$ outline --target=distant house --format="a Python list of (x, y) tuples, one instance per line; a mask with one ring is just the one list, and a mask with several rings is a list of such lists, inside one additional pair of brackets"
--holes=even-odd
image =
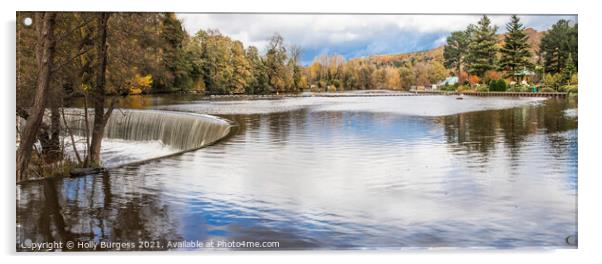
[(517, 76), (532, 76), (536, 75), (535, 72), (525, 69), (522, 69), (524, 70), (515, 73), (514, 75)]
[(521, 84), (527, 85), (525, 84), (532, 82), (534, 78), (536, 75), (536, 73), (527, 69), (522, 69), (524, 70), (515, 73), (514, 76), (518, 76), (521, 81)]
[(437, 90), (438, 86), (435, 84), (431, 84), (433, 85), (428, 85), (424, 86), (424, 90), (427, 91), (432, 91)]
[(411, 85), (410, 87), (410, 91), (427, 91), (435, 89), (437, 89), (437, 86), (435, 85), (426, 85), (428, 86), (420, 85)]
[(453, 85), (459, 82), (459, 78), (456, 76), (451, 76), (438, 83), (438, 86)]

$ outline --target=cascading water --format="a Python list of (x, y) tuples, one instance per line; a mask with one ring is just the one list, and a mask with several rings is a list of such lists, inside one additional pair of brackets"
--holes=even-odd
[[(217, 117), (199, 114), (151, 110), (123, 110), (113, 112), (106, 124), (104, 138), (138, 142), (159, 142), (173, 150), (169, 152), (162, 151), (159, 156), (200, 148), (216, 142), (229, 134), (231, 127), (230, 122)], [(70, 129), (78, 138), (82, 138), (86, 133), (84, 114), (82, 109), (67, 109), (65, 113), (65, 118)], [(92, 130), (93, 110), (88, 112), (89, 118), (88, 131)], [(152, 157), (146, 157), (133, 160), (144, 160)], [(135, 148), (136, 144), (130, 147)]]

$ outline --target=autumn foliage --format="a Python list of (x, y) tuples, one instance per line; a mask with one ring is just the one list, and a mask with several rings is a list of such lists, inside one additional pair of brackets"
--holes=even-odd
[(129, 82), (128, 80), (128, 93), (131, 95), (136, 95), (144, 93), (149, 93), (152, 87), (153, 79), (152, 80), (152, 75), (149, 74), (145, 75), (136, 74)]
[(469, 82), (471, 86), (473, 86), (479, 83), (480, 82), (480, 78), (476, 75), (470, 75), (469, 78)]

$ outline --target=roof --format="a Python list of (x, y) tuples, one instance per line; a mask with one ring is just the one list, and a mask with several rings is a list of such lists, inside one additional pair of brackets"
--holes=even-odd
[(531, 76), (536, 74), (532, 71), (526, 69), (522, 69), (524, 70), (515, 73), (514, 75), (517, 76)]
[(457, 76), (451, 76), (447, 78), (439, 83), (438, 85), (444, 85), (448, 84), (449, 85), (453, 85), (459, 82), (459, 80)]

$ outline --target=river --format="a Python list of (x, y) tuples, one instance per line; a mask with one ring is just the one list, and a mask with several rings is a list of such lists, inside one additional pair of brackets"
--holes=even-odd
[(109, 139), (103, 143), (103, 158), (110, 169), (103, 173), (76, 178), (53, 179), (17, 185), (17, 243), (55, 241), (157, 241), (163, 245), (169, 241), (277, 241), (280, 249), (384, 249), (445, 247), (510, 248), (575, 248), (577, 232), (577, 106), (575, 102), (557, 99), (489, 97), (466, 97), (459, 101), (453, 96), (320, 97), (244, 100), (208, 100), (195, 96), (146, 96), (127, 98), (120, 102), (121, 107), (171, 113), (175, 111), (217, 116), (235, 125), (227, 137), (216, 143), (197, 150), (138, 164), (122, 165), (124, 158), (140, 160), (179, 151), (154, 140), (145, 142)]

